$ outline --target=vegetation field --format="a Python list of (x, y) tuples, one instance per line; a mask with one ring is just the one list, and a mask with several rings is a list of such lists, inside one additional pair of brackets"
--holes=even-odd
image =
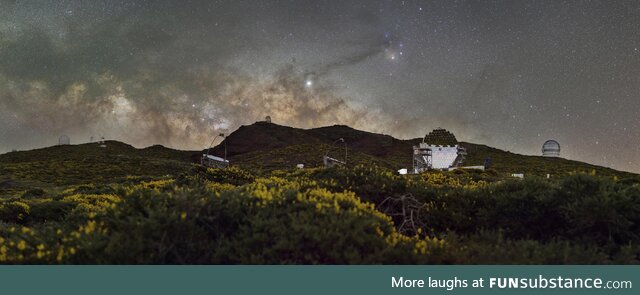
[[(490, 170), (457, 170), (450, 172), (428, 172), (418, 175), (398, 175), (396, 169), (410, 161), (411, 146), (416, 140), (405, 141), (339, 126), (305, 130), (263, 123), (244, 127), (227, 137), (229, 154), (233, 166), (226, 169), (208, 169), (194, 163), (203, 152), (179, 151), (157, 146), (140, 150), (116, 141), (107, 142), (106, 149), (94, 144), (55, 147), (0, 155), (0, 263), (5, 264), (614, 264), (640, 263), (640, 179), (638, 175), (564, 159), (517, 155), (485, 146), (462, 143), (468, 150), (468, 165), (481, 164), (488, 155), (494, 163)], [(340, 148), (332, 145), (336, 136), (344, 137), (349, 144), (349, 166), (345, 168), (319, 168), (322, 155), (327, 152), (341, 153)], [(526, 174), (524, 179), (510, 178), (513, 172)], [(306, 169), (292, 169), (297, 163), (305, 164)], [(220, 145), (211, 151), (219, 155)]]
[(543, 264), (579, 263), (583, 264), (638, 263), (640, 252), (640, 181), (636, 178), (620, 179), (613, 177), (584, 174), (570, 174), (552, 179), (541, 178), (507, 179), (492, 171), (433, 172), (412, 176), (401, 176), (383, 168), (359, 166), (349, 169), (334, 168), (328, 169), (275, 170), (263, 175), (254, 175), (238, 168), (208, 169), (194, 165), (178, 175), (141, 178), (134, 177), (109, 184), (70, 185), (62, 187), (26, 190), (19, 195), (7, 195), (0, 200), (0, 262), (15, 264), (33, 263), (112, 264), (410, 264), (436, 263), (459, 264), (490, 264), (494, 263)]

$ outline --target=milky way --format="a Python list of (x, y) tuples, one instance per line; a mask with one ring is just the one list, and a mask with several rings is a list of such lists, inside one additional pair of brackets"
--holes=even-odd
[(437, 126), (449, 129), (461, 140), (485, 144), (523, 154), (538, 154), (545, 139), (554, 138), (561, 143), (563, 157), (640, 173), (640, 3), (627, 1), (262, 1), (0, 1), (0, 153), (55, 144), (59, 135), (70, 135), (72, 143), (82, 143), (103, 136), (141, 146), (160, 144), (183, 149), (201, 149), (215, 135), (271, 116), (275, 123), (306, 128), (337, 124), (407, 138), (420, 137)]

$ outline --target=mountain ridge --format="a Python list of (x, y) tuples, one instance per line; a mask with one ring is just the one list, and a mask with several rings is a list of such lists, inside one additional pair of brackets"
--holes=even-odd
[[(258, 122), (248, 125), (242, 125), (209, 151), (213, 155), (224, 156), (225, 144), (228, 158), (232, 164), (255, 172), (294, 168), (299, 164), (309, 167), (322, 167), (322, 157), (326, 154), (339, 159), (344, 159), (344, 144), (335, 140), (342, 138), (346, 141), (348, 166), (360, 165), (375, 165), (394, 170), (412, 167), (412, 147), (423, 139), (398, 139), (388, 135), (359, 130), (343, 125), (336, 125), (304, 129), (264, 122)], [(152, 176), (175, 175), (188, 170), (191, 164), (198, 163), (201, 156), (207, 149), (200, 151), (178, 150), (158, 145), (142, 148), (136, 148), (128, 144), (116, 141), (105, 141), (107, 148), (101, 148), (98, 143), (54, 146), (26, 151), (12, 152), (0, 155), (0, 185), (13, 186), (25, 189), (33, 180), (54, 185), (88, 182), (93, 178), (109, 181), (121, 180), (131, 176)], [(468, 151), (464, 166), (482, 165), (487, 157), (492, 159), (492, 170), (501, 174), (521, 173), (540, 176), (566, 174), (576, 172), (594, 173), (622, 178), (638, 176), (637, 174), (567, 159), (517, 154), (480, 144), (476, 144), (462, 141), (458, 143)]]

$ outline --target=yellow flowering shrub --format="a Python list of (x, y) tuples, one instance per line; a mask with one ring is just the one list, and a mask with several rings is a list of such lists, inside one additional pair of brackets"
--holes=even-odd
[(99, 214), (104, 214), (109, 209), (115, 208), (116, 204), (121, 201), (121, 198), (115, 195), (110, 194), (102, 195), (88, 195), (77, 194), (65, 197), (60, 201), (75, 205), (74, 207), (69, 213), (66, 219), (76, 219), (83, 220), (89, 217), (94, 217)]
[[(218, 224), (228, 224), (230, 216), (226, 216), (226, 211), (237, 212), (233, 217), (236, 221), (234, 227), (217, 228), (217, 231), (230, 232), (218, 251), (214, 252), (213, 261), (217, 263), (248, 263), (252, 264), (277, 263), (312, 263), (335, 264), (444, 262), (452, 258), (446, 255), (446, 245), (440, 240), (436, 239), (404, 236), (397, 233), (390, 218), (376, 210), (374, 205), (362, 201), (352, 192), (334, 193), (320, 187), (300, 189), (300, 184), (275, 177), (264, 179), (257, 179), (254, 183), (240, 187), (238, 190), (223, 192), (220, 199), (220, 203), (228, 203), (227, 207), (212, 206), (211, 210), (221, 215)], [(427, 255), (435, 253), (439, 255)]]
[[(194, 168), (174, 180), (167, 177), (131, 177), (118, 184), (86, 184), (26, 191), (22, 195), (0, 198), (0, 264), (50, 263), (93, 264), (359, 264), (480, 263), (635, 263), (640, 261), (640, 236), (637, 230), (640, 223), (640, 183), (631, 179), (604, 178), (597, 175), (575, 174), (553, 179), (529, 178), (522, 180), (500, 179), (496, 174), (479, 171), (428, 172), (418, 175), (401, 176), (393, 171), (373, 166), (357, 166), (352, 168), (304, 169), (248, 173), (237, 168), (221, 169)], [(407, 228), (405, 216), (397, 214), (409, 209), (413, 224)]]

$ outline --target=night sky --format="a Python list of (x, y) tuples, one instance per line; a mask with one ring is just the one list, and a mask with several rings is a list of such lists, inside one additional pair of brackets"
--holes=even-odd
[(91, 137), (121, 140), (139, 147), (157, 144), (184, 149), (203, 149), (217, 132), (229, 132), (270, 115), (275, 123), (306, 128), (340, 124), (402, 138), (420, 137), (438, 126), (454, 132), (459, 140), (485, 144), (518, 153), (538, 155), (545, 139), (554, 138), (562, 144), (562, 157), (640, 173), (640, 1), (197, 1), (0, 1), (0, 153), (53, 145), (63, 133), (74, 143), (88, 142)]

